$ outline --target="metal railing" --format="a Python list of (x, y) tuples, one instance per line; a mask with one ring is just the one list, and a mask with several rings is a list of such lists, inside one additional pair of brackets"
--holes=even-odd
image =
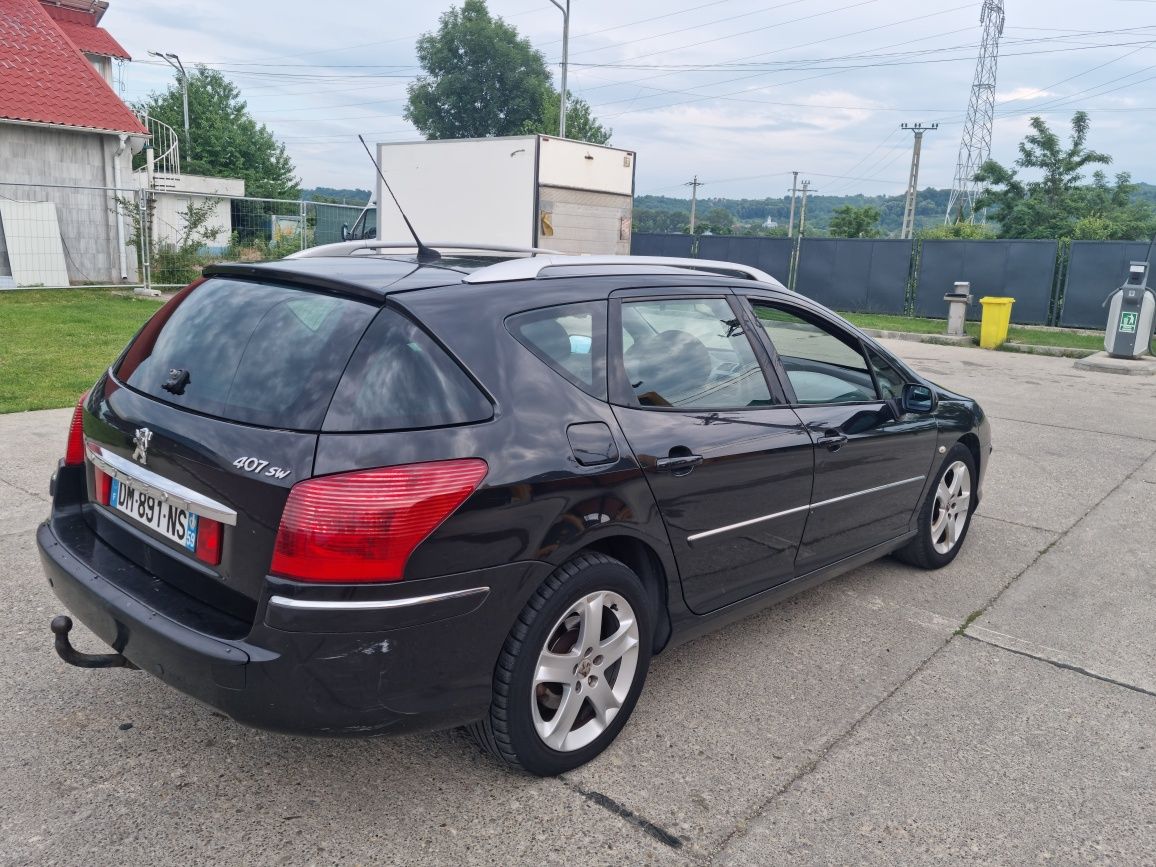
[(143, 173), (133, 173), (134, 187), (109, 187), (0, 183), (0, 289), (31, 287), (114, 286), (147, 290), (183, 286), (198, 276), (205, 265), (225, 261), (261, 262), (276, 259), (319, 245), (342, 241), (342, 226), (353, 226), (363, 206), (321, 203), (311, 201), (211, 195), (149, 188)]

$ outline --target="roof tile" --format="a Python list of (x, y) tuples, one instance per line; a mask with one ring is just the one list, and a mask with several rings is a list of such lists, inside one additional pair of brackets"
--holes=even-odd
[(0, 0), (0, 118), (146, 135), (146, 129), (83, 55), (72, 41), (36, 0)]
[(133, 59), (127, 52), (108, 31), (101, 27), (69, 21), (56, 21), (57, 25), (82, 52), (127, 60)]

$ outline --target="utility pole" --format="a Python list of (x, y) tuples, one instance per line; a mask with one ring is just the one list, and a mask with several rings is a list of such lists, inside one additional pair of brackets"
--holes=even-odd
[(568, 44), (569, 38), (570, 8), (570, 0), (565, 0), (564, 5), (556, 0), (549, 1), (556, 6), (563, 15), (563, 49), (561, 69), (560, 94), (560, 112), (559, 137), (565, 138), (566, 134), (567, 99)]
[(188, 76), (178, 55), (174, 53), (162, 53), (149, 50), (148, 54), (162, 59), (177, 72), (182, 88), (183, 118), (187, 156), (191, 157), (191, 144), (189, 130), (188, 81)]
[(938, 122), (926, 127), (919, 123), (912, 125), (903, 123), (901, 129), (911, 131), (914, 136), (914, 145), (901, 234), (901, 239), (909, 239), (913, 237), (913, 230), (920, 158), (923, 134), (927, 131), (935, 131), (938, 127)]
[(799, 231), (792, 252), (788, 281), (788, 288), (794, 291), (796, 285), (798, 266), (801, 253), (802, 242), (805, 234), (806, 207), (809, 193), (818, 191), (811, 189), (809, 180), (803, 180), (801, 187), (801, 203)]
[(791, 191), (791, 202), (788, 231), (788, 238), (793, 237), (793, 232), (796, 200), (798, 189), (798, 171), (792, 171), (793, 179)]
[(697, 175), (695, 175), (692, 181), (683, 184), (692, 188), (691, 210), (690, 219), (690, 234), (694, 236), (696, 223), (696, 214), (697, 188), (704, 184), (698, 181)]

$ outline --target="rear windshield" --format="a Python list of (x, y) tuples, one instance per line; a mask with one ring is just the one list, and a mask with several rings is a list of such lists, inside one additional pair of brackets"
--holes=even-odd
[(126, 352), (113, 373), (128, 386), (165, 403), (233, 421), (269, 427), (303, 430), (319, 430), (333, 392), (357, 343), (379, 309), (366, 303), (283, 286), (215, 277), (182, 293), (150, 320)]

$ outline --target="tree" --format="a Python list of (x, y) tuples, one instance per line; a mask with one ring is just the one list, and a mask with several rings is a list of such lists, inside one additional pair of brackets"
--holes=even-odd
[(482, 137), (520, 134), (528, 125), (540, 122), (546, 111), (547, 92), (552, 89), (544, 57), (503, 20), (491, 16), (484, 0), (465, 0), (460, 8), (452, 7), (441, 16), (437, 32), (424, 34), (418, 39), (416, 52), (424, 73), (408, 86), (408, 102), (403, 116), (429, 139)]
[(921, 240), (951, 239), (978, 240), (996, 239), (997, 234), (989, 225), (963, 222), (961, 223), (940, 224), (919, 230), (916, 234)]
[(835, 209), (829, 223), (829, 232), (832, 237), (857, 238), (874, 238), (880, 235), (878, 225), (880, 218), (880, 210), (871, 206), (856, 207), (851, 205), (844, 205)]
[[(592, 114), (589, 104), (583, 99), (574, 97), (570, 93), (567, 104), (566, 133), (567, 138), (598, 144), (609, 144), (613, 130), (602, 126)], [(559, 126), (560, 102), (560, 92), (550, 86), (543, 100), (543, 115), (535, 120), (527, 122), (522, 131), (527, 134), (535, 133), (556, 134)]]
[[(1090, 165), (1105, 165), (1111, 163), (1110, 155), (1088, 149), (1086, 144), (1090, 123), (1087, 113), (1079, 111), (1072, 117), (1070, 142), (1065, 146), (1040, 116), (1031, 118), (1032, 130), (1021, 143), (1015, 169), (1010, 169), (991, 159), (985, 162), (975, 179), (991, 186), (977, 200), (976, 209), (990, 208), (992, 217), (1000, 224), (1002, 238), (1022, 238), (1069, 239), (1074, 237), (1141, 238), (1153, 221), (1152, 208), (1131, 200), (1133, 188), (1127, 173), (1117, 175), (1115, 186), (1110, 186), (1102, 172), (1096, 171), (1091, 185), (1083, 185), (1083, 170)], [(1042, 174), (1038, 179), (1026, 181), (1020, 178), (1017, 169), (1036, 169)]]
[[(491, 15), (484, 0), (464, 0), (460, 8), (452, 7), (440, 17), (438, 31), (419, 37), (416, 52), (424, 74), (408, 86), (408, 101), (403, 115), (428, 139), (481, 137), (540, 133), (556, 135), (559, 125), (560, 93), (553, 85), (543, 55), (506, 22)], [(570, 96), (567, 105), (567, 137), (599, 144), (608, 144), (612, 131), (596, 121), (586, 100)]]
[(177, 130), (181, 140), (181, 167), (184, 172), (220, 177), (244, 178), (247, 196), (273, 198), (297, 198), (300, 190), (294, 167), (284, 148), (264, 125), (257, 123), (249, 113), (237, 87), (219, 72), (200, 66), (189, 76), (188, 89), (190, 124), (189, 142), (184, 141), (181, 86), (176, 82), (162, 93), (152, 93), (140, 108), (150, 116)]

